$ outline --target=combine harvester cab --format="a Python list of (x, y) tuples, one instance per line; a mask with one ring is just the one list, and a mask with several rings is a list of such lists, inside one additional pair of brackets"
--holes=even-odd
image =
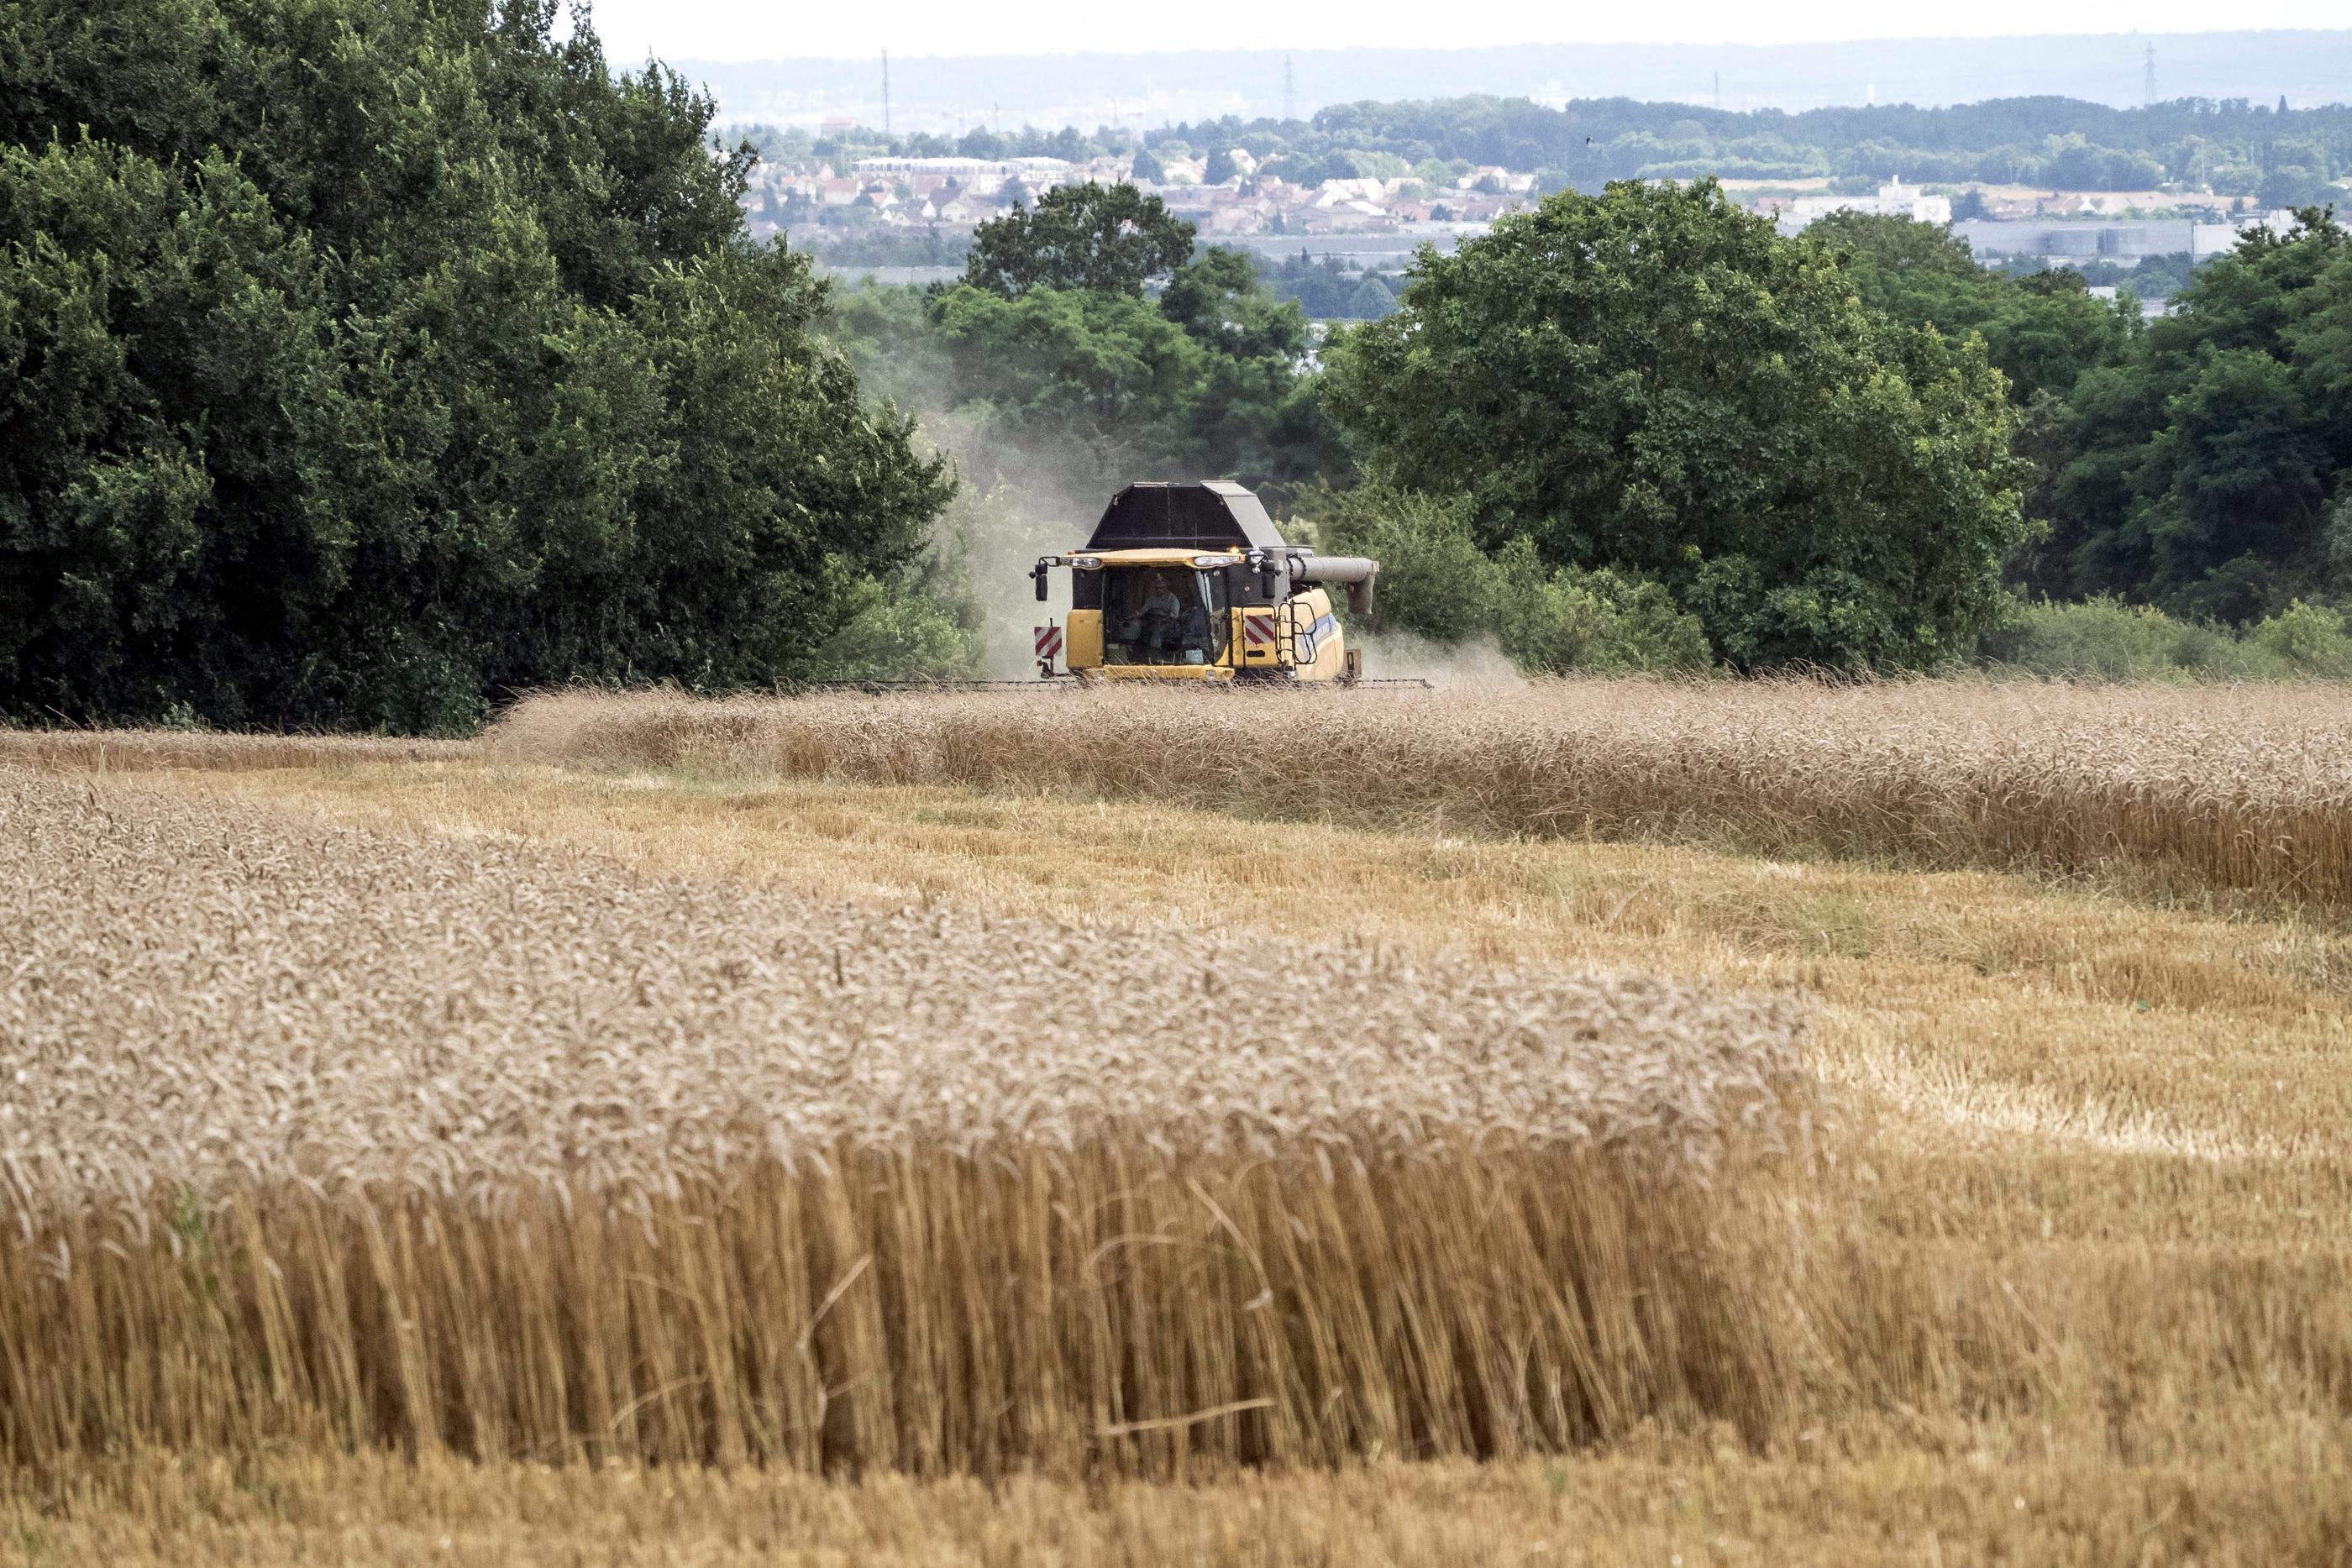
[(1364, 558), (1327, 556), (1285, 542), (1254, 493), (1237, 484), (1213, 482), (1132, 484), (1114, 497), (1082, 549), (1041, 559), (1032, 571), (1038, 601), (1047, 601), (1054, 570), (1071, 570), (1072, 606), (1066, 627), (1049, 623), (1035, 630), (1039, 672), (1045, 678), (1182, 681), (1223, 685), (1239, 683), (1355, 684), (1361, 676), (1361, 653), (1348, 648), (1328, 588), (1343, 588), (1351, 613), (1369, 612), (1379, 563)]

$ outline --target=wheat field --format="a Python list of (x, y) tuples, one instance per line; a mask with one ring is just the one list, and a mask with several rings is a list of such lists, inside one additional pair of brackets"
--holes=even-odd
[(1643, 977), (1507, 970), (1436, 955), (1403, 962), (1260, 937), (1151, 933), (793, 899), (652, 876), (591, 856), (321, 828), (252, 808), (16, 773), (0, 785), (0, 925), (11, 932), (0, 998), (0, 1203), (14, 1235), (0, 1251), (0, 1457), (47, 1471), (131, 1442), (244, 1454), (293, 1438), (469, 1454), (995, 1473), (1170, 1470), (1199, 1457), (1328, 1463), (1370, 1453), (1487, 1455), (1564, 1448), (1664, 1413), (1762, 1423), (1790, 1375), (1766, 1304), (1787, 1285), (1787, 1248), (1748, 1247), (1727, 1221), (1757, 1171), (1797, 1155), (1808, 1104), (1793, 1004)]
[[(1742, 837), (1723, 822), (1498, 834), (1456, 804), (1249, 803), (1244, 815), (1005, 775), (986, 785), (780, 768), (759, 753), (554, 746), (542, 727), (529, 761), (513, 734), (424, 757), (298, 755), (247, 737), (107, 737), (102, 753), (12, 755), (0, 1041), (0, 1119), (2, 1419), (16, 1479), (0, 1484), (0, 1559), (143, 1562), (1237, 1563), (2345, 1562), (2352, 1552), (2352, 932), (2319, 900), (2219, 898), (2213, 878), (2051, 877), (2048, 859)], [(1186, 1070), (1157, 1028), (1216, 970), (1303, 1004), (1267, 1010), (1267, 1050)], [(2248, 718), (2249, 799), (2327, 759), (2269, 759), (2272, 711)], [(864, 734), (931, 723), (922, 699), (866, 704)], [(1097, 737), (1133, 743), (1158, 720), (1112, 715)]]
[(637, 765), (782, 777), (1058, 791), (1263, 813), (1518, 833), (1723, 841), (1756, 852), (1879, 855), (1919, 864), (2042, 867), (2070, 873), (2120, 873), (2138, 885), (2176, 894), (2242, 893), (2341, 908), (2352, 905), (2352, 695), (2340, 686), (2164, 687), (1948, 679), (1839, 685), (1805, 682), (1552, 681), (1502, 692), (1223, 693), (1212, 699), (1133, 688), (1023, 694), (698, 700), (672, 694), (552, 694), (520, 703), (486, 737), (495, 757), (582, 766)]

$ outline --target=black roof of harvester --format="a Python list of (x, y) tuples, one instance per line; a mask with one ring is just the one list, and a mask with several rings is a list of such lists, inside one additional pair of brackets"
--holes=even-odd
[(1122, 489), (1110, 500), (1085, 549), (1091, 550), (1171, 549), (1221, 550), (1238, 546), (1243, 549), (1279, 549), (1285, 543), (1262, 505), (1249, 489), (1229, 481), (1136, 483)]

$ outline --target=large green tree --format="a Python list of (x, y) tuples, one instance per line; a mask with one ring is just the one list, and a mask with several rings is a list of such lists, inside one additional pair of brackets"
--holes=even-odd
[(2053, 527), (2026, 563), (2031, 585), (2063, 597), (2102, 593), (2156, 602), (2178, 613), (2231, 621), (2255, 620), (2302, 595), (2352, 596), (2352, 238), (2326, 210), (2307, 209), (2290, 235), (2254, 231), (2233, 252), (2205, 266), (2117, 361), (2084, 375), (2042, 444), (2053, 474), (2043, 498)]
[(1445, 256), (1426, 248), (1397, 313), (1346, 333), (1327, 353), (1326, 401), (1376, 478), (1410, 490), (1469, 497), (1479, 542), (1495, 552), (1523, 536), (1551, 566), (1612, 569), (1657, 580), (1701, 618), (1717, 653), (1739, 664), (1912, 667), (1964, 655), (2001, 602), (1998, 567), (2024, 534), (2019, 495), (2024, 466), (2009, 454), (2016, 416), (1979, 339), (1955, 344), (1932, 329), (1904, 327), (1863, 306), (1838, 259), (1824, 247), (1783, 239), (1705, 180), (1691, 185), (1619, 183), (1597, 198), (1565, 192)]
[(1123, 183), (1111, 185), (1083, 183), (1058, 186), (1041, 194), (1033, 211), (1016, 202), (1008, 215), (978, 225), (966, 264), (965, 281), (972, 287), (1009, 298), (1040, 288), (1141, 295), (1149, 279), (1171, 273), (1191, 256), (1195, 227), (1171, 215), (1160, 199)]
[(762, 683), (819, 669), (849, 620), (912, 559), (950, 486), (940, 465), (913, 455), (905, 422), (865, 406), (846, 362), (811, 330), (824, 297), (801, 257), (747, 243), (738, 204), (750, 158), (711, 145), (712, 104), (658, 67), (614, 76), (584, 23), (558, 42), (546, 0), (457, 6), (410, 0), (26, 0), (0, 17), (0, 711), (16, 717), (460, 728), (501, 690), (582, 678), (665, 678), (711, 685)]

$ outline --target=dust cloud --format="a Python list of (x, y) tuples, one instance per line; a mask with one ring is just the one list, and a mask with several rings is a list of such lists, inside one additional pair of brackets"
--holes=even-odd
[[(878, 342), (852, 340), (845, 343), (865, 389), (915, 418), (918, 447), (948, 458), (958, 481), (957, 494), (932, 526), (928, 579), (935, 591), (977, 625), (982, 675), (1009, 680), (1034, 674), (1032, 629), (1050, 619), (1066, 624), (1069, 604), (1068, 573), (1054, 573), (1046, 602), (1036, 601), (1029, 572), (1038, 557), (1081, 548), (1111, 493), (1131, 479), (1166, 476), (1123, 472), (1129, 457), (1113, 444), (1029, 439), (1009, 428), (1006, 416), (985, 401), (957, 402), (953, 364), (935, 336), (923, 331)], [(871, 305), (888, 292), (877, 289), (853, 297)]]
[(1351, 626), (1347, 632), (1352, 645), (1362, 649), (1366, 679), (1422, 679), (1441, 689), (1496, 692), (1525, 689), (1529, 682), (1490, 635), (1452, 645), (1400, 631), (1377, 632)]
[[(979, 618), (982, 674), (991, 679), (1016, 678), (1034, 674), (1033, 629), (1049, 620), (1066, 625), (1070, 601), (1070, 573), (1062, 570), (1048, 575), (1049, 599), (1039, 602), (1029, 573), (1039, 557), (1082, 548), (1110, 493), (1085, 494), (1064, 465), (1043, 455), (1024, 455), (1016, 460), (995, 449), (973, 465), (958, 454), (959, 469), (969, 475), (974, 467), (994, 475), (994, 482), (982, 490), (969, 476), (935, 528), (935, 545), (956, 570), (958, 591)], [(1033, 477), (1017, 487), (1006, 476), (1024, 470)]]

